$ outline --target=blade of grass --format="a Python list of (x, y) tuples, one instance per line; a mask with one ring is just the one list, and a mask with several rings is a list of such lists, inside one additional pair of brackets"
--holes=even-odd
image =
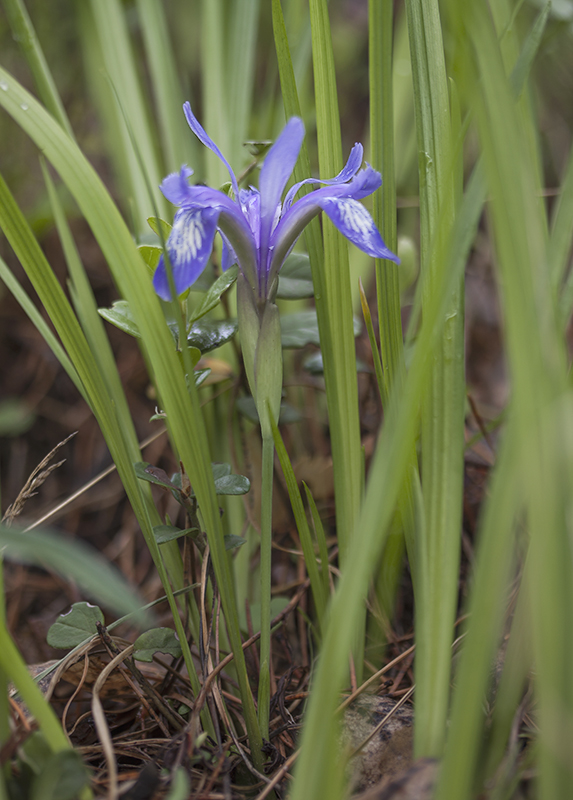
[(248, 128), (252, 106), (260, 0), (236, 0), (232, 5), (229, 33), (227, 76), (229, 111), (228, 119), (232, 121), (233, 138), (230, 151), (231, 163), (239, 166), (244, 159), (244, 151), (243, 144), (248, 135)]
[(68, 118), (30, 17), (22, 0), (4, 0), (4, 5), (8, 19), (14, 38), (19, 44), (31, 70), (37, 89), (40, 98), (48, 110), (72, 139), (74, 135)]
[[(460, 284), (450, 298), (441, 341), (432, 358), (431, 386), (422, 405), (422, 483), (426, 522), (424, 539), (419, 539), (416, 603), (416, 712), (414, 747), (416, 756), (440, 757), (445, 740), (451, 665), (451, 647), (457, 602), (462, 500), (465, 393), (463, 331), (463, 291)], [(453, 218), (453, 162), (448, 91), (438, 3), (433, 0), (408, 0), (406, 7), (409, 28), (419, 157), (421, 260), (424, 285), (423, 300), (424, 306), (437, 269), (436, 260), (444, 255), (443, 245)]]
[[(225, 27), (221, 0), (202, 0), (201, 9), (201, 22), (203, 47), (202, 54), (202, 65), (203, 113), (204, 127), (223, 153), (229, 158), (233, 149), (233, 122), (227, 114), (228, 105), (227, 86), (225, 80), (227, 55), (224, 38)], [(210, 151), (205, 151), (204, 155), (206, 166), (205, 174), (207, 184), (211, 186), (219, 186), (226, 182), (229, 178), (226, 168), (219, 159)], [(234, 166), (232, 159), (229, 163)]]
[(178, 171), (183, 163), (194, 164), (197, 158), (197, 149), (194, 136), (190, 132), (182, 112), (183, 96), (172, 44), (163, 7), (154, 0), (138, 0), (137, 4), (153, 89), (158, 121), (160, 127), (165, 167), (168, 172)]
[[(167, 416), (167, 423), (171, 440), (175, 444), (196, 493), (208, 538), (235, 663), (252, 754), (258, 768), (262, 768), (261, 739), (245, 664), (228, 554), (225, 549), (211, 466), (211, 460), (195, 382), (186, 381), (157, 297), (153, 291), (147, 268), (108, 193), (92, 168), (76, 146), (65, 138), (38, 103), (5, 70), (0, 70), (0, 79), (7, 83), (8, 91), (0, 93), (0, 103), (44, 152), (67, 185), (91, 227), (105, 255), (121, 293), (128, 302), (148, 353), (153, 378)], [(121, 476), (129, 487), (130, 474)], [(21, 107), (22, 103), (28, 107), (25, 112)]]
[[(43, 160), (41, 164), (54, 217), (71, 277), (70, 291), (75, 300), (76, 310), (92, 354), (98, 364), (101, 376), (112, 399), (119, 424), (132, 464), (142, 459), (138, 443), (137, 436), (110, 344), (90, 285), (75, 245), (53, 183)], [(175, 588), (179, 589), (183, 587), (183, 564), (177, 543), (173, 541), (162, 546), (161, 554)], [(162, 522), (154, 508), (150, 486), (142, 483), (140, 490), (150, 510), (151, 521), (154, 526)], [(198, 629), (196, 625), (192, 632), (198, 637)]]
[(307, 500), (310, 509), (317, 541), (321, 563), (321, 579), (323, 584), (325, 597), (328, 598), (330, 591), (329, 566), (329, 561), (327, 545), (324, 530), (317, 507), (312, 494), (308, 486), (303, 482)]
[(290, 459), (276, 423), (271, 420), (274, 443), (285, 479), (298, 532), (304, 556), (305, 563), (311, 586), (318, 622), (318, 628), (321, 632), (328, 597), (318, 569), (315, 552), (301, 495)]
[[(194, 691), (198, 692), (200, 687), (189, 647), (161, 554), (152, 529), (158, 518), (148, 487), (144, 495), (133, 468), (133, 453), (139, 453), (136, 440), (131, 450), (127, 448), (124, 432), (118, 422), (115, 405), (78, 322), (62, 289), (2, 177), (0, 175), (0, 226), (26, 271), (51, 320), (84, 387), (83, 392), (99, 424), (154, 561), (169, 601)], [(50, 118), (52, 129), (63, 143), (63, 150), (76, 147)], [(27, 114), (31, 109), (29, 103), (21, 103), (20, 110)], [(35, 100), (39, 113), (50, 117)], [(129, 426), (125, 434), (129, 435)]]
[(92, 0), (91, 9), (107, 75), (116, 95), (114, 107), (118, 116), (117, 124), (121, 133), (121, 142), (129, 170), (131, 186), (131, 199), (138, 233), (148, 231), (147, 219), (153, 206), (134, 151), (129, 133), (124, 122), (124, 116), (135, 138), (137, 150), (143, 158), (150, 181), (154, 189), (153, 200), (163, 215), (167, 205), (158, 188), (163, 176), (158, 166), (152, 133), (142, 95), (129, 35), (122, 5), (116, 0)]
[[(353, 539), (361, 501), (362, 489), (362, 462), (358, 413), (358, 396), (347, 242), (328, 220), (323, 220), (324, 263), (323, 289), (326, 306), (326, 324), (319, 328), (324, 363), (333, 362), (328, 367), (329, 378), (326, 387), (333, 458), (338, 538), (342, 568)], [(321, 177), (331, 177), (342, 169), (342, 153), (339, 115), (334, 62), (327, 3), (323, 0), (309, 0), (312, 38), (318, 150)], [(362, 665), (356, 662), (357, 675), (361, 673)], [(360, 647), (358, 643), (356, 653), (357, 657)]]
[[(545, 250), (546, 224), (543, 207), (537, 200), (540, 166), (530, 160), (533, 120), (513, 100), (498, 41), (488, 10), (480, 4), (473, 5), (470, 18), (461, 19), (456, 4), (450, 4), (453, 26), (461, 42), (464, 30), (468, 36), (464, 52), (475, 60), (474, 81), (465, 88), (476, 110), (492, 202), (491, 211), (502, 286), (507, 348), (513, 383), (511, 418), (513, 456), (505, 470), (518, 482), (527, 513), (532, 571), (530, 603), (539, 706), (540, 745), (539, 797), (567, 796), (571, 789), (571, 774), (555, 753), (555, 735), (562, 737), (570, 724), (572, 689), (567, 667), (571, 657), (569, 642), (560, 633), (562, 624), (570, 625), (570, 592), (564, 573), (566, 536), (563, 520), (563, 483), (570, 479), (570, 457), (562, 447), (570, 423), (556, 399), (565, 385), (565, 362), (562, 342), (558, 337)], [(467, 798), (473, 794), (474, 771), (467, 757), (479, 727), (480, 708), (468, 711), (467, 698), (459, 694), (470, 686), (471, 660), (478, 647), (465, 649), (460, 667), (466, 677), (456, 690), (448, 744), (437, 796)], [(486, 685), (485, 664), (473, 674), (471, 693)], [(492, 651), (492, 633), (482, 629), (480, 648)], [(482, 587), (481, 598), (490, 592), (489, 575)], [(488, 558), (482, 569), (498, 569), (494, 561)], [(463, 752), (466, 763), (462, 772), (456, 760)], [(472, 624), (483, 625), (480, 614)]]
[(291, 798), (295, 800), (324, 796), (334, 800), (343, 796), (344, 785), (332, 768), (339, 760), (340, 743), (335, 722), (335, 712), (347, 670), (347, 654), (355, 635), (356, 620), (361, 617), (365, 595), (372, 572), (379, 560), (396, 506), (399, 492), (408, 476), (411, 465), (409, 453), (414, 447), (418, 429), (419, 405), (427, 389), (431, 367), (431, 354), (442, 332), (443, 320), (451, 295), (463, 274), (468, 237), (476, 230), (471, 226), (479, 217), (481, 195), (475, 190), (465, 196), (453, 227), (451, 245), (445, 258), (437, 261), (436, 275), (427, 297), (425, 312), (400, 400), (393, 393), (371, 466), (358, 528), (361, 532), (361, 546), (352, 550), (349, 560), (332, 600), (302, 736), (301, 747)]

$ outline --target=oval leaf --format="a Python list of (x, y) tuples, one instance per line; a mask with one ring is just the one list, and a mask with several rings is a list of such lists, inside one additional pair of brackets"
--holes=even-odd
[(154, 654), (159, 652), (177, 657), (181, 656), (181, 646), (174, 631), (170, 628), (154, 628), (140, 635), (134, 643), (134, 648), (133, 655), (136, 660), (147, 662), (151, 662)]
[(215, 490), (217, 495), (242, 495), (247, 493), (250, 489), (250, 482), (247, 477), (240, 475), (230, 475), (219, 478), (215, 482)]
[(225, 535), (224, 538), (225, 546), (225, 550), (230, 551), (228, 550), (236, 549), (243, 545), (247, 541), (245, 538), (235, 535)]
[(122, 300), (113, 303), (111, 308), (99, 308), (98, 313), (107, 321), (126, 333), (137, 338), (141, 338), (139, 330), (133, 318), (127, 302)]
[(51, 647), (63, 649), (72, 649), (90, 637), (97, 633), (96, 622), (104, 624), (104, 615), (99, 607), (86, 602), (73, 603), (70, 611), (59, 616), (57, 620), (49, 629), (47, 635), (47, 642)]
[(238, 266), (234, 265), (219, 277), (206, 292), (205, 296), (197, 308), (192, 314), (190, 318), (190, 323), (192, 324), (213, 309), (219, 304), (221, 296), (234, 284), (237, 279), (238, 273)]
[(142, 257), (149, 269), (151, 274), (153, 274), (159, 262), (162, 252), (162, 248), (156, 246), (146, 245), (140, 245), (138, 248)]
[(302, 299), (312, 297), (314, 293), (310, 263), (308, 255), (295, 253), (290, 255), (285, 262), (280, 273), (278, 283), (277, 297), (281, 299)]
[(166, 242), (172, 230), (172, 226), (167, 222), (157, 217), (149, 217), (147, 221), (150, 227), (160, 240), (162, 239)]
[[(283, 348), (298, 348), (303, 347), (309, 344), (320, 345), (319, 333), (316, 310), (312, 309), (307, 311), (281, 316), (281, 343)], [(359, 336), (361, 329), (361, 323), (359, 319), (354, 317), (353, 321), (354, 327), (354, 335)]]
[(182, 537), (188, 534), (193, 533), (199, 530), (196, 528), (180, 529), (174, 526), (168, 525), (162, 525), (153, 527), (153, 533), (158, 544), (162, 544)]
[(232, 339), (237, 332), (238, 325), (236, 320), (209, 320), (204, 319), (193, 324), (189, 331), (187, 340), (189, 345), (198, 349), (202, 354), (221, 346)]

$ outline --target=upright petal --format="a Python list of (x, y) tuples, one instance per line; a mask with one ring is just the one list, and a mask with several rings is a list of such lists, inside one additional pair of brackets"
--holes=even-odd
[(304, 135), (304, 124), (300, 118), (292, 117), (287, 123), (266, 157), (261, 172), (259, 181), (260, 197), (260, 279), (265, 287), (266, 279), (266, 266), (271, 234), (276, 220), (276, 213), (281, 201), (283, 191), (296, 163)]
[(185, 102), (183, 108), (188, 124), (199, 140), (214, 153), (219, 157), (228, 170), (236, 199), (239, 195), (237, 179), (230, 165), (223, 155), (218, 147), (207, 134), (194, 115), (191, 109), (189, 102)]
[(161, 191), (168, 201), (177, 206), (184, 205), (188, 198), (190, 186), (187, 179), (193, 174), (193, 170), (183, 164), (179, 173), (172, 173), (163, 180), (160, 186)]
[[(192, 285), (204, 269), (211, 253), (219, 215), (219, 210), (211, 208), (183, 208), (176, 213), (172, 230), (167, 242), (167, 250), (172, 270), (176, 293), (180, 294)], [(172, 300), (164, 259), (162, 255), (153, 279), (154, 289), (161, 298), (167, 301)]]
[(339, 174), (335, 178), (329, 179), (308, 178), (292, 186), (287, 195), (283, 207), (283, 213), (289, 209), (296, 195), (301, 187), (306, 184), (314, 183), (318, 183), (326, 185), (334, 185), (346, 183), (354, 177), (362, 165), (363, 157), (363, 146), (359, 143), (355, 143), (351, 151), (346, 164)]

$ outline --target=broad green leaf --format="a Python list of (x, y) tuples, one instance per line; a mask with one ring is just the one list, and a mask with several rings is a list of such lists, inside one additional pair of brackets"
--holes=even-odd
[(172, 482), (164, 471), (146, 462), (139, 462), (133, 465), (137, 476), (137, 477), (148, 482), (171, 489), (181, 489)]
[(134, 646), (133, 655), (136, 660), (147, 662), (151, 662), (155, 653), (159, 652), (176, 657), (181, 656), (181, 646), (174, 630), (170, 628), (155, 628), (141, 634), (135, 641)]
[(238, 266), (234, 265), (221, 275), (211, 286), (207, 291), (203, 299), (190, 318), (191, 325), (218, 305), (221, 297), (237, 280), (238, 272)]
[(215, 484), (216, 495), (241, 495), (247, 493), (250, 488), (250, 482), (244, 475), (231, 474), (231, 465), (224, 463), (213, 463), (212, 467)]
[(182, 529), (169, 525), (162, 525), (153, 527), (153, 532), (158, 544), (162, 544), (182, 537), (188, 534), (197, 532), (199, 529), (192, 527), (193, 528)]
[(152, 276), (158, 264), (162, 253), (163, 252), (161, 247), (146, 245), (140, 245), (138, 249), (143, 259), (147, 265)]
[(189, 331), (187, 339), (189, 345), (198, 349), (201, 353), (205, 353), (223, 345), (234, 337), (238, 328), (236, 320), (211, 320), (204, 319), (194, 323)]
[(247, 477), (237, 474), (225, 476), (215, 480), (215, 489), (217, 495), (242, 495), (247, 493), (250, 489), (250, 482)]
[(63, 649), (70, 649), (80, 644), (90, 637), (97, 633), (96, 622), (104, 624), (104, 615), (99, 607), (86, 602), (78, 602), (73, 604), (70, 611), (60, 615), (56, 622), (49, 628), (47, 635), (47, 642), (51, 647)]
[(172, 229), (172, 225), (162, 219), (152, 216), (147, 219), (148, 224), (155, 234), (159, 237), (160, 241), (163, 239), (165, 242), (168, 239)]
[(213, 476), (215, 481), (223, 477), (230, 475), (232, 471), (231, 465), (227, 463), (220, 463), (212, 462), (212, 468)]
[[(281, 316), (281, 342), (283, 348), (298, 348), (303, 347), (309, 344), (320, 345), (319, 331), (316, 310), (310, 310)], [(354, 335), (358, 336), (361, 330), (361, 326), (360, 322), (357, 318), (353, 318), (354, 328)]]
[(302, 299), (314, 296), (314, 289), (309, 257), (305, 254), (294, 253), (289, 256), (282, 267), (279, 277), (278, 285), (277, 298), (284, 299)]
[(118, 571), (93, 548), (79, 540), (74, 540), (46, 529), (29, 531), (21, 531), (14, 528), (9, 529), (0, 525), (0, 547), (4, 547), (4, 557), (8, 560), (13, 560), (45, 567), (75, 582), (89, 595), (105, 606), (120, 614), (134, 612), (140, 625), (146, 616), (141, 609), (143, 604)]
[(140, 332), (134, 320), (127, 301), (121, 300), (113, 303), (111, 308), (102, 308), (98, 309), (98, 313), (107, 321), (126, 333), (137, 338), (141, 338)]
[(73, 750), (68, 750), (51, 755), (41, 772), (36, 775), (32, 783), (30, 795), (30, 800), (75, 800), (79, 795), (81, 791), (89, 782), (89, 776), (79, 753)]
[(236, 535), (225, 535), (224, 538), (225, 544), (225, 548), (227, 551), (239, 548), (248, 541), (244, 538)]

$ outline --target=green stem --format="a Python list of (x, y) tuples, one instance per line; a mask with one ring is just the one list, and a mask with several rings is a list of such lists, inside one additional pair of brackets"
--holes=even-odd
[(258, 717), (261, 734), (264, 738), (269, 739), (270, 682), (271, 636), (270, 632), (271, 612), (271, 567), (272, 545), (272, 511), (274, 442), (271, 434), (263, 434), (262, 447), (261, 515), (260, 572), (261, 596), (260, 600), (261, 608), (260, 666), (258, 700)]

